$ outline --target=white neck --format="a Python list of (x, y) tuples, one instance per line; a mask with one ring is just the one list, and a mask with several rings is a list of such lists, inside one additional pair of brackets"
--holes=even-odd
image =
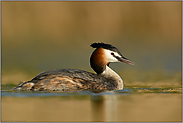
[(123, 81), (119, 75), (110, 68), (107, 66), (106, 65), (106, 69), (100, 74), (102, 75), (109, 79), (113, 78), (111, 79), (116, 80), (114, 82), (118, 84), (117, 86), (117, 90), (122, 90), (123, 88)]

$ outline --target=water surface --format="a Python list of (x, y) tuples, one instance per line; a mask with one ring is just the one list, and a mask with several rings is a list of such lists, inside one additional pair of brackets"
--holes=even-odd
[(1, 114), (2, 121), (7, 121), (16, 122), (14, 121), (23, 122), (35, 122), (33, 121), (42, 122), (48, 122), (55, 121), (53, 122), (70, 121), (114, 121), (118, 122), (139, 121), (178, 121), (182, 121), (181, 116), (182, 106), (182, 91), (181, 86), (169, 87), (151, 88), (153, 87), (143, 86), (137, 87), (131, 86), (125, 87), (124, 90), (118, 91), (97, 93), (93, 93), (89, 91), (75, 92), (69, 92), (59, 93), (23, 91), (12, 91), (11, 89), (13, 85), (2, 85), (1, 98), (2, 106), (1, 104), (2, 110)]

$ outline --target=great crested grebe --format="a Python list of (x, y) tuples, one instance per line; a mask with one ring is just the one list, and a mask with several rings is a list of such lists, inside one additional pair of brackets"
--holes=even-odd
[(90, 58), (90, 64), (93, 69), (97, 74), (96, 74), (82, 70), (76, 69), (57, 69), (44, 72), (43, 72), (39, 74), (30, 81), (24, 82), (22, 82), (16, 87), (12, 89), (17, 90), (24, 90), (43, 91), (61, 91), (59, 92), (68, 91), (73, 91), (90, 90), (96, 92), (98, 92), (106, 90), (122, 90), (123, 88), (123, 81), (117, 73), (112, 70), (109, 66), (110, 61), (111, 62), (123, 62), (129, 64), (134, 65), (135, 63), (124, 57), (122, 55), (117, 48), (109, 44), (101, 43), (94, 43), (90, 45), (91, 47), (96, 48), (94, 52), (92, 54)]

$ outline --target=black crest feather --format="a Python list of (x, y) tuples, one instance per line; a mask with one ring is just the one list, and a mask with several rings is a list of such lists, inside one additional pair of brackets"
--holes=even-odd
[(91, 47), (96, 48), (101, 48), (102, 46), (102, 48), (110, 50), (116, 52), (122, 56), (118, 49), (110, 44), (100, 43), (94, 43), (90, 45)]

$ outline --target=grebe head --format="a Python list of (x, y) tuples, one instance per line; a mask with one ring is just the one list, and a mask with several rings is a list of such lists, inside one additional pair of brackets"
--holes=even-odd
[(90, 60), (90, 64), (91, 66), (97, 74), (99, 74), (103, 72), (106, 68), (106, 65), (110, 66), (109, 65), (109, 63), (112, 62), (123, 62), (129, 64), (134, 65), (135, 63), (126, 58), (120, 53), (118, 49), (110, 44), (100, 43), (94, 43), (90, 45), (91, 47), (96, 48), (94, 52), (92, 54)]

